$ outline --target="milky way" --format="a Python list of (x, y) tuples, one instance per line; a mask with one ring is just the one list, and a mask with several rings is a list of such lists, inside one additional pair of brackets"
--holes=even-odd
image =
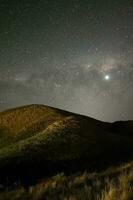
[(14, 1), (2, 0), (0, 7), (0, 76), (0, 110), (32, 103), (44, 104), (83, 114), (102, 120), (107, 121), (122, 120), (133, 119), (133, 40), (133, 1), (106, 1), (74, 0), (70, 1), (64, 0), (50, 1), (46, 0), (30, 1)]

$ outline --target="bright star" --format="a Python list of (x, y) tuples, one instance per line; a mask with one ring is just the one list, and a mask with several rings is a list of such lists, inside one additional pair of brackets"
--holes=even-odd
[(110, 74), (109, 76), (108, 74), (104, 76), (105, 81), (106, 80), (110, 80)]

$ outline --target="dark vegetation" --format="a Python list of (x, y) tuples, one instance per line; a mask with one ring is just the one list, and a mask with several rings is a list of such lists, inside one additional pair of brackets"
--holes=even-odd
[[(21, 184), (21, 189), (25, 192), (24, 188), (28, 188), (32, 185), (37, 184), (38, 180), (45, 178), (45, 179), (60, 173), (61, 172), (65, 173), (65, 177), (71, 177), (78, 172), (82, 173), (84, 171), (89, 174), (95, 171), (99, 174), (110, 166), (116, 166), (121, 163), (130, 161), (133, 157), (133, 121), (119, 122), (112, 123), (102, 122), (91, 118), (46, 106), (40, 105), (31, 105), (8, 110), (0, 113), (0, 184), (5, 188), (14, 186), (14, 184)], [(69, 178), (66, 179), (69, 186)], [(25, 193), (25, 195), (29, 195), (29, 193)], [(30, 197), (26, 196), (28, 200)], [(101, 178), (99, 182), (102, 182)], [(35, 186), (33, 190), (37, 187)], [(16, 188), (17, 192), (18, 188)]]
[(6, 187), (6, 189), (2, 189), (2, 185), (0, 192), (0, 200), (133, 200), (133, 162), (130, 162), (125, 164), (118, 167), (112, 167), (98, 173), (94, 171), (94, 172), (90, 173), (85, 171), (86, 172), (79, 172), (72, 175), (66, 176), (63, 172), (49, 178), (42, 179), (35, 184), (28, 187), (24, 187), (17, 181), (14, 186)]

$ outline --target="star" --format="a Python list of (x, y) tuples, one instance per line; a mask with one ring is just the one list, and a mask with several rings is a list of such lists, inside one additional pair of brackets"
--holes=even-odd
[(108, 81), (109, 79), (110, 81), (110, 75), (108, 74), (107, 73), (104, 77), (104, 79)]

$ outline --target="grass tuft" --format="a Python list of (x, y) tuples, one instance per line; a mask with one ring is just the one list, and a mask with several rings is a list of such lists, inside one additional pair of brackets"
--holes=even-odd
[(86, 172), (69, 176), (67, 176), (63, 173), (58, 174), (48, 179), (41, 180), (40, 182), (33, 186), (26, 188), (19, 186), (15, 188), (8, 188), (0, 192), (0, 200), (37, 200), (132, 200), (133, 198), (133, 162), (131, 162), (123, 167), (123, 165), (117, 168), (112, 168), (112, 170), (108, 169), (103, 173), (91, 173)]

